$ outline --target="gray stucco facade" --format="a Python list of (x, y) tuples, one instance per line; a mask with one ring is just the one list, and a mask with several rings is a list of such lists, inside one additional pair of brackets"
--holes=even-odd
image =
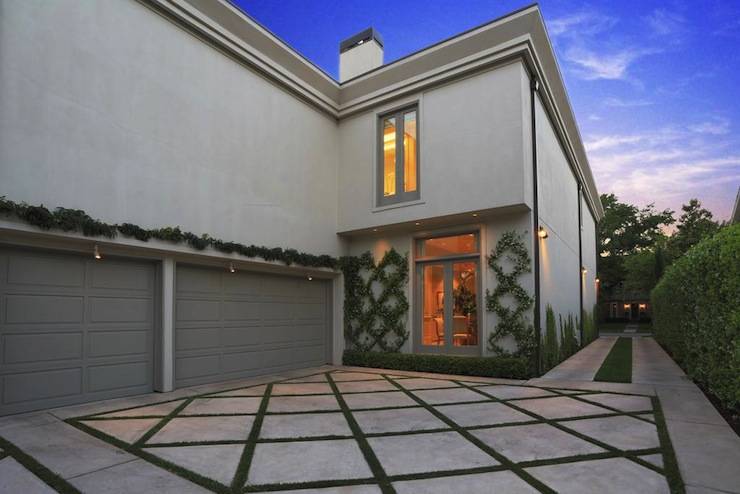
[[(406, 324), (413, 335), (402, 350), (416, 352), (425, 309), (417, 304), (419, 263), (416, 254), (420, 239), (465, 233), (476, 235), (478, 296), (495, 287), (496, 279), (486, 266), (486, 256), (504, 231), (520, 232), (532, 257), (539, 251), (540, 270), (522, 277), (521, 284), (530, 294), (539, 289), (539, 311), (550, 303), (560, 315), (576, 314), (596, 303), (596, 224), (603, 214), (580, 136), (538, 8), (528, 7), (393, 62), (356, 75), (357, 68), (377, 65), (381, 43), (363, 44), (361, 59), (350, 60), (353, 77), (338, 83), (225, 0), (126, 0), (102, 3), (7, 0), (0, 10), (0, 195), (14, 201), (79, 209), (110, 223), (131, 222), (146, 228), (174, 226), (228, 240), (337, 256), (372, 251), (378, 259), (391, 247), (409, 255), (411, 279), (406, 290), (412, 305)], [(158, 241), (140, 242), (132, 238), (96, 239), (59, 231), (43, 231), (8, 217), (0, 217), (1, 309), (0, 414), (220, 380), (327, 362), (340, 363), (343, 349), (342, 282), (339, 272), (262, 261)], [(418, 199), (386, 206), (378, 205), (379, 117), (409, 104), (418, 110)], [(497, 320), (481, 309), (475, 354), (488, 355), (485, 341)], [(42, 373), (56, 376), (66, 394), (47, 396), (35, 380)], [(99, 289), (122, 304), (98, 308)], [(547, 228), (549, 238), (537, 241), (536, 226)], [(104, 253), (101, 262), (91, 258), (94, 244)], [(52, 304), (35, 312), (22, 304)], [(44, 349), (37, 357), (23, 357), (36, 348)], [(60, 285), (52, 273), (68, 273)]]

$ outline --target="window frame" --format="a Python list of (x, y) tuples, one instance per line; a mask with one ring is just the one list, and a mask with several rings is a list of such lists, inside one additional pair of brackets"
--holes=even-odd
[[(420, 109), (417, 101), (377, 115), (376, 130), (376, 206), (381, 207), (420, 199), (420, 159), (421, 155), (420, 148)], [(416, 190), (407, 192), (404, 189), (405, 168), (404, 157), (405, 151), (397, 152), (403, 148), (403, 137), (405, 125), (404, 115), (411, 111), (416, 111)], [(384, 121), (389, 118), (396, 118), (396, 142), (395, 165), (396, 193), (391, 196), (384, 196), (384, 126)], [(397, 146), (400, 141), (401, 146)]]

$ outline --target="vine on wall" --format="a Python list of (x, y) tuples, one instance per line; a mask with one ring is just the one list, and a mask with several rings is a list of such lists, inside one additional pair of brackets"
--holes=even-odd
[(197, 250), (203, 250), (209, 247), (227, 254), (236, 253), (245, 257), (254, 258), (258, 257), (270, 262), (279, 261), (289, 265), (294, 264), (310, 267), (320, 267), (336, 269), (338, 264), (337, 258), (327, 255), (317, 255), (300, 252), (294, 249), (272, 248), (244, 244), (213, 238), (206, 234), (198, 235), (187, 231), (183, 231), (178, 227), (167, 227), (156, 229), (145, 229), (131, 223), (109, 224), (93, 218), (83, 211), (58, 207), (53, 212), (42, 205), (36, 206), (11, 201), (0, 195), (0, 214), (8, 215), (45, 230), (59, 229), (65, 232), (77, 232), (89, 237), (97, 237), (114, 238), (119, 234), (146, 242), (151, 238), (176, 243), (184, 243)]
[[(530, 256), (520, 235), (512, 230), (503, 234), (487, 259), (489, 267), (493, 270), (496, 276), (497, 285), (494, 291), (486, 290), (486, 302), (487, 310), (496, 314), (498, 320), (493, 332), (489, 335), (488, 344), (488, 349), (497, 356), (518, 356), (533, 357), (537, 343), (533, 326), (527, 322), (525, 315), (532, 307), (534, 300), (518, 282), (518, 278), (524, 274), (531, 272), (531, 261)], [(501, 346), (502, 340), (508, 337), (512, 337), (517, 346), (516, 350), (510, 352)], [(509, 305), (504, 302), (507, 297), (513, 298), (515, 304)], [(504, 259), (512, 265), (508, 270), (503, 264)]]
[(371, 253), (367, 252), (360, 256), (349, 256), (341, 258), (339, 263), (344, 275), (345, 298), (344, 303), (344, 331), (348, 350), (371, 351), (378, 349), (384, 352), (398, 352), (410, 335), (404, 326), (409, 306), (405, 291), (405, 287), (408, 281), (408, 255), (401, 255), (393, 248), (386, 252), (381, 261), (377, 265)]

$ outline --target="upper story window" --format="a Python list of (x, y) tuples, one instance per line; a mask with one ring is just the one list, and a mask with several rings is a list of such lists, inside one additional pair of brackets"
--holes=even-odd
[(419, 160), (418, 137), (418, 106), (404, 108), (382, 116), (379, 120), (378, 138), (379, 142), (378, 184), (377, 185), (379, 206), (412, 200), (419, 198)]

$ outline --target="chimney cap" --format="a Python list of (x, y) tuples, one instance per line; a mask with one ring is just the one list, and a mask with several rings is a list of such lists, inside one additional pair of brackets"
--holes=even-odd
[(375, 40), (380, 46), (382, 49), (383, 45), (382, 37), (374, 28), (370, 27), (340, 42), (340, 54), (356, 46), (371, 40)]

